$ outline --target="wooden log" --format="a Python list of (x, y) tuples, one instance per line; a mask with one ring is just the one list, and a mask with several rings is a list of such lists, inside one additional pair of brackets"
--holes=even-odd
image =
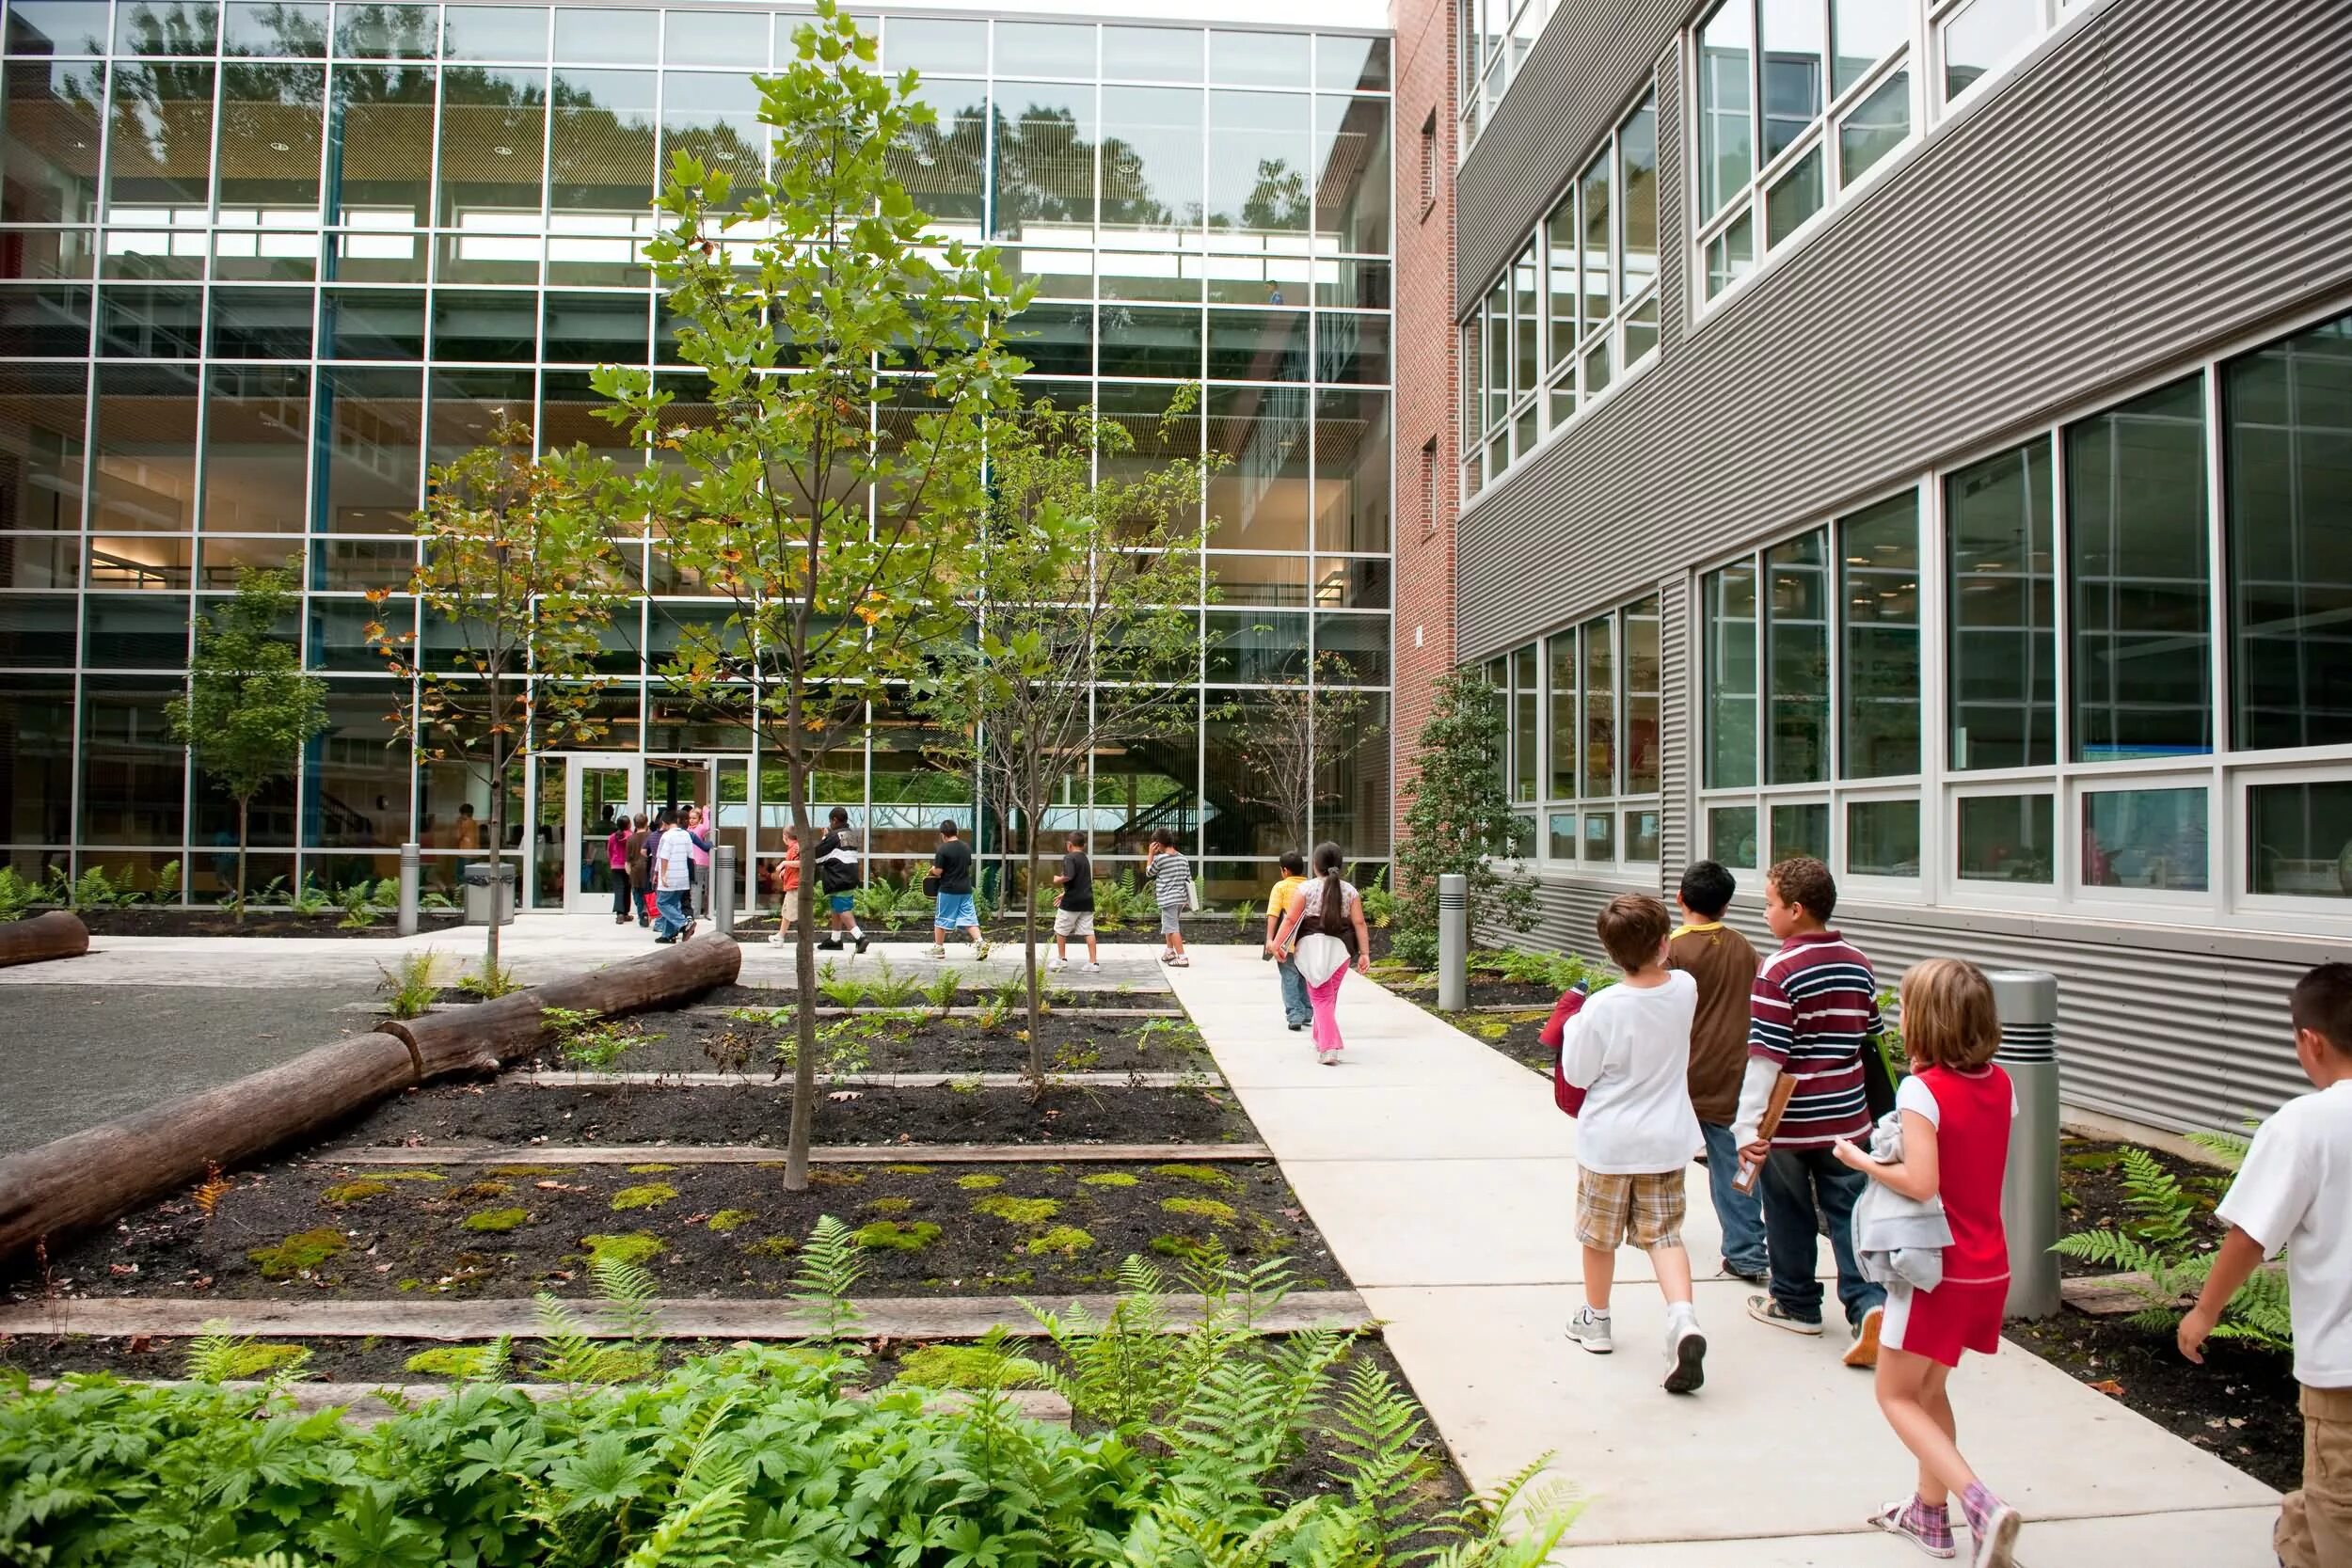
[(387, 1021), (382, 1028), (405, 1041), (415, 1053), (421, 1079), (459, 1071), (493, 1071), (534, 1051), (547, 1037), (546, 1009), (558, 1008), (609, 1016), (681, 1004), (737, 978), (742, 962), (739, 943), (712, 931), (680, 944), (656, 948), (641, 957), (491, 1000), (405, 1021)]
[(621, 1012), (682, 1001), (735, 978), (741, 954), (734, 941), (714, 935), (466, 1009), (340, 1040), (272, 1068), (0, 1160), (0, 1259), (109, 1220), (142, 1203), (199, 1181), (210, 1168), (229, 1169), (288, 1144), (311, 1138), (384, 1097), (447, 1072), (500, 1066), (506, 1053), (536, 1043), (544, 1025), (542, 1008), (564, 1007), (596, 1013)]
[(88, 929), (78, 916), (71, 911), (58, 910), (0, 925), (0, 968), (85, 955), (89, 948)]
[(351, 1113), (416, 1082), (412, 1058), (405, 1043), (384, 1033), (346, 1037), (255, 1074), (72, 1134), (0, 1161), (0, 1259), (107, 1221), (137, 1205), (188, 1186), (205, 1177), (208, 1167), (230, 1168), (285, 1142), (320, 1133)]

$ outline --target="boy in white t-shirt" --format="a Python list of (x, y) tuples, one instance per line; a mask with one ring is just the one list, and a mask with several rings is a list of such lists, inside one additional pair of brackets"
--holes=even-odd
[(1576, 1230), (1581, 1248), (1586, 1304), (1570, 1319), (1565, 1332), (1590, 1353), (1613, 1351), (1610, 1307), (1616, 1247), (1627, 1243), (1647, 1251), (1667, 1307), (1665, 1389), (1674, 1393), (1692, 1393), (1702, 1385), (1705, 1341), (1695, 1320), (1691, 1267), (1679, 1232), (1686, 1213), (1685, 1173), (1704, 1140), (1688, 1091), (1688, 1062), (1698, 991), (1692, 974), (1667, 967), (1667, 948), (1674, 922), (1658, 898), (1629, 894), (1613, 898), (1596, 922), (1600, 942), (1623, 974), (1623, 982), (1593, 997), (1569, 1020), (1562, 1041), (1561, 1076), (1587, 1093), (1577, 1121), (1578, 1191)]
[(2352, 1563), (2352, 963), (2333, 962), (2314, 968), (2296, 984), (2290, 1002), (2297, 1061), (2317, 1092), (2292, 1100), (2263, 1125), (2217, 1212), (2231, 1226), (2196, 1305), (2178, 1326), (2178, 1346), (2190, 1361), (2202, 1363), (2202, 1347), (2231, 1298), (2266, 1257), (2287, 1252), (2295, 1367), (2306, 1431), (2303, 1487), (2284, 1497), (2272, 1544), (2284, 1568), (2340, 1568)]

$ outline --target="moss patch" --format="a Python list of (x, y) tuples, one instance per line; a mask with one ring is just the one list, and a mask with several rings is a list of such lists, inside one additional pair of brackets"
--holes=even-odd
[(734, 1209), (725, 1209), (713, 1213), (706, 1223), (707, 1229), (715, 1233), (725, 1234), (734, 1231), (755, 1217), (752, 1212)]
[(962, 1345), (927, 1345), (911, 1352), (900, 1360), (896, 1385), (932, 1389), (993, 1389), (1022, 1386), (1033, 1381), (1038, 1369), (1034, 1363), (985, 1346)]
[(808, 1179), (812, 1186), (847, 1187), (862, 1184), (866, 1179), (866, 1174), (859, 1171), (823, 1167), (811, 1169)]
[(1028, 1242), (1025, 1250), (1031, 1255), (1059, 1254), (1064, 1257), (1073, 1257), (1079, 1252), (1091, 1249), (1095, 1244), (1095, 1239), (1084, 1228), (1065, 1225), (1053, 1227)]
[(661, 1239), (647, 1232), (638, 1231), (619, 1234), (590, 1234), (581, 1238), (581, 1244), (587, 1248), (591, 1259), (609, 1259), (621, 1263), (643, 1265), (660, 1256), (666, 1248)]
[(488, 1168), (491, 1176), (525, 1179), (539, 1179), (576, 1174), (576, 1167), (555, 1164), (521, 1164), (497, 1165)]
[(1204, 1186), (1231, 1190), (1238, 1185), (1232, 1176), (1212, 1166), (1195, 1164), (1169, 1164), (1152, 1166), (1152, 1174), (1166, 1179), (1187, 1181)]
[(1058, 1201), (1051, 1198), (1024, 1198), (992, 1194), (974, 1202), (975, 1212), (1018, 1225), (1030, 1226), (1041, 1224), (1057, 1215), (1059, 1208)]
[(339, 1205), (349, 1205), (360, 1203), (380, 1196), (390, 1190), (389, 1184), (380, 1180), (362, 1179), (333, 1184), (323, 1190), (322, 1196), (327, 1202)]
[(512, 1191), (511, 1182), (497, 1180), (483, 1180), (469, 1183), (455, 1190), (452, 1196), (460, 1199), (484, 1200), (504, 1196)]
[(914, 1200), (901, 1196), (885, 1196), (869, 1201), (864, 1206), (867, 1211), (885, 1215), (904, 1214), (914, 1207)]
[(411, 1373), (462, 1379), (478, 1378), (497, 1370), (490, 1357), (490, 1346), (438, 1346), (418, 1353), (405, 1360), (405, 1370)]
[(930, 1174), (935, 1167), (920, 1164), (891, 1164), (880, 1167), (884, 1173), (909, 1176)]
[(915, 1222), (904, 1225), (890, 1219), (871, 1223), (856, 1230), (853, 1237), (858, 1246), (876, 1249), (915, 1251), (927, 1246), (941, 1234), (940, 1227), (930, 1222)]
[(1236, 1217), (1236, 1211), (1229, 1204), (1214, 1199), (1191, 1197), (1163, 1199), (1160, 1206), (1164, 1212), (1204, 1219), (1218, 1225), (1231, 1224)]
[(291, 1234), (277, 1243), (249, 1250), (248, 1259), (260, 1266), (264, 1278), (281, 1281), (313, 1270), (346, 1250), (349, 1243), (342, 1231), (327, 1227)]
[(678, 1168), (675, 1164), (646, 1163), (628, 1165), (625, 1169), (628, 1174), (640, 1175), (664, 1173), (674, 1171)]
[(1130, 1188), (1138, 1184), (1138, 1179), (1131, 1174), (1123, 1172), (1101, 1172), (1079, 1178), (1079, 1185), (1113, 1188)]
[(1216, 1262), (1224, 1257), (1223, 1249), (1213, 1240), (1170, 1234), (1152, 1237), (1147, 1245), (1152, 1253), (1183, 1261), (1208, 1264)]
[(309, 1359), (310, 1352), (301, 1344), (280, 1343), (252, 1343), (239, 1346), (230, 1352), (221, 1371), (222, 1381), (244, 1381), (263, 1379), (280, 1371), (295, 1369)]
[(610, 1207), (613, 1212), (625, 1212), (660, 1207), (675, 1200), (678, 1196), (677, 1188), (666, 1182), (651, 1182), (623, 1188), (615, 1193), (611, 1200)]
[(969, 1191), (982, 1191), (993, 1189), (1002, 1185), (1003, 1178), (994, 1175), (976, 1173), (956, 1178), (956, 1184), (959, 1188)]
[(527, 1222), (528, 1216), (524, 1209), (509, 1207), (478, 1211), (466, 1216), (462, 1222), (463, 1227), (470, 1231), (491, 1233), (505, 1233), (518, 1228)]
[(433, 1170), (401, 1168), (380, 1170), (371, 1180), (386, 1182), (442, 1182), (448, 1180), (444, 1174)]
[(797, 1239), (787, 1235), (777, 1234), (751, 1241), (742, 1244), (741, 1249), (747, 1256), (779, 1259), (787, 1257), (797, 1249)]

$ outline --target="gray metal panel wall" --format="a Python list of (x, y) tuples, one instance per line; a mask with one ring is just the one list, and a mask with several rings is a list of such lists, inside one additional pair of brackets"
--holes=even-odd
[[(1884, 987), (1894, 988), (1904, 969), (1927, 957), (1961, 955), (1982, 966), (2048, 970), (2058, 977), (2062, 1092), (2067, 1102), (2173, 1130), (2234, 1129), (2240, 1121), (2268, 1115), (2286, 1100), (2310, 1088), (2296, 1062), (2286, 998), (2312, 955), (2187, 957), (2185, 953), (2026, 931), (1963, 930), (1882, 907), (1840, 911), (1839, 928), (1870, 957)], [(1592, 919), (1614, 889), (1589, 883), (1548, 879), (1538, 892), (1538, 926), (1530, 933), (1482, 931), (1485, 941), (1598, 956)], [(1775, 945), (1745, 893), (1731, 919), (1765, 953)]]
[(1661, 787), (1660, 863), (1661, 890), (1676, 889), (1692, 854), (1692, 738), (1694, 729), (1691, 676), (1691, 578), (1678, 575), (1661, 584), (1660, 734), (1660, 784)]
[[(2289, 0), (2116, 0), (2070, 33), (1724, 307), (1694, 338), (1680, 331), (1684, 249), (1682, 119), (1671, 81), (1661, 80), (1661, 229), (1666, 294), (1661, 361), (1482, 497), (1459, 521), (1459, 654), (1474, 661), (1638, 592), (1639, 586), (1812, 519), (1969, 449), (1991, 443), (2352, 287), (2352, 4)], [(1499, 121), (1497, 149), (1521, 145), (1504, 179), (1466, 167), (1459, 223), (1465, 237), (1530, 224), (1534, 192), (1557, 189), (1579, 151), (1565, 135), (1521, 143)], [(1537, 55), (1620, 36), (1572, 5), (1554, 17)], [(1463, 240), (1460, 276), (1474, 283), (1485, 241)], [(1651, 40), (1626, 65), (1650, 70)]]
[(1500, 111), (1473, 145), (1456, 174), (1456, 319), (1530, 238), (1537, 222), (1622, 114), (1635, 105), (1657, 55), (1672, 43), (1692, 0), (1558, 0), (1557, 8), (1519, 68)]

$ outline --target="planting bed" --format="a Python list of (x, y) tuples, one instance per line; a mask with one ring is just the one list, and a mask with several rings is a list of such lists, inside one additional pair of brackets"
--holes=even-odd
[(777, 1170), (764, 1165), (564, 1165), (553, 1152), (546, 1164), (388, 1168), (317, 1162), (282, 1165), (238, 1180), (206, 1212), (187, 1198), (160, 1203), (52, 1256), (46, 1279), (20, 1281), (17, 1294), (294, 1299), (590, 1294), (589, 1255), (605, 1250), (644, 1265), (663, 1296), (788, 1294), (799, 1249), (820, 1215), (834, 1214), (856, 1229), (865, 1269), (860, 1296), (1084, 1292), (1109, 1290), (1118, 1262), (1133, 1254), (1176, 1262), (1222, 1251), (1241, 1260), (1289, 1257), (1309, 1290), (1346, 1284), (1273, 1164), (915, 1164), (818, 1167), (808, 1192), (786, 1193)]
[[(304, 916), (286, 910), (252, 909), (241, 923), (228, 910), (135, 906), (75, 911), (93, 936), (193, 936), (368, 938), (394, 938), (399, 935), (392, 913), (386, 911), (375, 923), (361, 928), (343, 928), (342, 910)], [(420, 911), (420, 931), (457, 930), (462, 925), (461, 911)]]
[[(830, 1073), (962, 1073), (1019, 1071), (1028, 1067), (1029, 1051), (1018, 1014), (989, 1029), (976, 1017), (940, 1017), (925, 1008), (889, 1012), (863, 1008), (854, 1016), (818, 1018), (818, 1069)], [(705, 1006), (633, 1019), (636, 1038), (607, 1065), (616, 1071), (739, 1071), (758, 1082), (790, 1070), (788, 1053), (798, 1039), (788, 1007), (773, 1022), (731, 1017), (732, 1009)], [(1080, 1015), (1057, 1009), (1043, 1018), (1040, 1034), (1050, 1071), (1208, 1071), (1210, 1059), (1196, 1032), (1182, 1018), (1124, 1019)], [(581, 1066), (559, 1044), (540, 1052), (536, 1063), (548, 1069)]]

